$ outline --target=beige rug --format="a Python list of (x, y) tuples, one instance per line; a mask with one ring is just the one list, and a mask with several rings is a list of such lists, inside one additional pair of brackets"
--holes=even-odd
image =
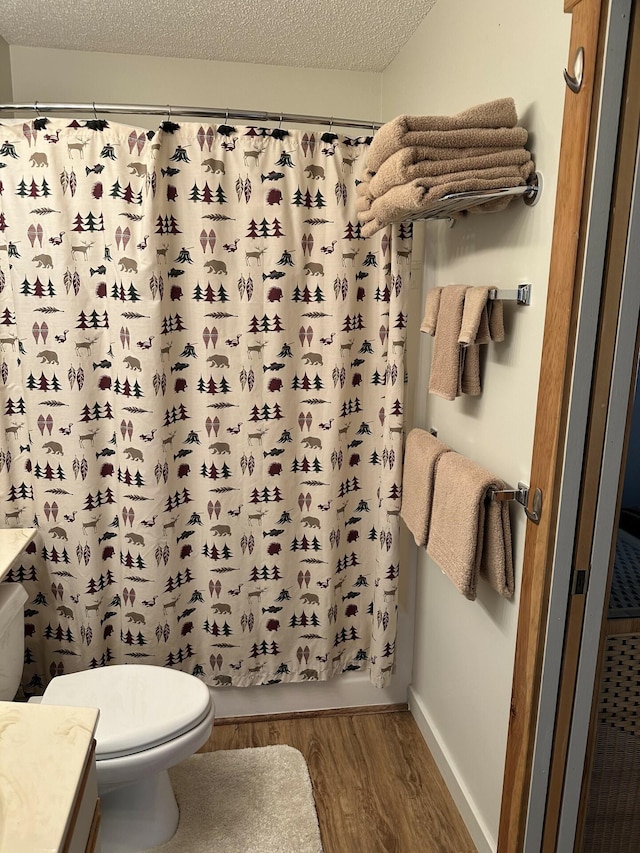
[(258, 748), (220, 751), (194, 755), (169, 771), (180, 810), (180, 821), (177, 832), (169, 842), (152, 850), (163, 853), (323, 853), (311, 782), (304, 757), (298, 750), (289, 746), (281, 745)]

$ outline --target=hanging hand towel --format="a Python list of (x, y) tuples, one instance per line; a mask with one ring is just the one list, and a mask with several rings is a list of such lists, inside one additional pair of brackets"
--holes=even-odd
[(435, 471), (439, 458), (450, 449), (425, 430), (414, 428), (409, 432), (406, 442), (403, 470), (402, 501), (400, 515), (413, 535), (415, 541), (418, 546), (424, 547), (427, 542), (431, 512)]
[(431, 518), (426, 551), (448, 576), (460, 592), (469, 600), (475, 600), (479, 573), (484, 575), (492, 587), (503, 596), (509, 598), (513, 595), (514, 585), (511, 533), (508, 503), (488, 500), (487, 490), (508, 488), (504, 482), (462, 455), (450, 452), (441, 456), (436, 471)]
[(481, 392), (480, 367), (480, 357), (479, 344), (489, 342), (489, 327), (487, 311), (487, 301), (490, 288), (486, 287), (470, 287), (465, 294), (463, 313), (460, 333), (458, 341), (463, 346), (464, 354), (464, 361), (461, 382), (461, 392), (467, 395), (478, 396)]
[(435, 333), (428, 391), (449, 400), (454, 400), (460, 393), (462, 365), (462, 349), (458, 342), (462, 318), (465, 293), (469, 287), (462, 285), (450, 285), (442, 289)]
[(442, 290), (441, 286), (429, 289), (425, 301), (424, 317), (419, 330), (434, 337), (436, 331), (438, 314)]
[(459, 338), (461, 344), (483, 343), (487, 342), (489, 334), (489, 328), (487, 310), (488, 299), (490, 288), (485, 286), (479, 287), (470, 287), (465, 296), (462, 320)]
[[(401, 115), (382, 126), (375, 135), (367, 158), (367, 167), (376, 172), (379, 165), (396, 151), (411, 144), (430, 144), (427, 142), (413, 142), (407, 141), (414, 133), (441, 133), (454, 132), (470, 128), (477, 129), (512, 129), (517, 123), (517, 115), (513, 98), (504, 98), (472, 107), (453, 116), (421, 116)], [(459, 145), (451, 145), (447, 147), (462, 147)]]
[(465, 295), (462, 321), (459, 342), (464, 348), (464, 363), (461, 384), (462, 393), (473, 396), (478, 396), (481, 392), (479, 345), (489, 343), (490, 341), (499, 342), (504, 340), (503, 305), (501, 300), (488, 300), (490, 287), (470, 287)]

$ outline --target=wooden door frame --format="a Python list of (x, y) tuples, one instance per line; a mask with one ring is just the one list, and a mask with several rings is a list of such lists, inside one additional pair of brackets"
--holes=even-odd
[(528, 521), (525, 542), (509, 723), (498, 841), (498, 853), (519, 853), (524, 846), (548, 610), (561, 488), (561, 479), (581, 284), (597, 122), (597, 96), (602, 75), (603, 38), (607, 0), (565, 0), (565, 10), (573, 15), (567, 67), (571, 69), (577, 48), (584, 47), (583, 85), (578, 95), (568, 90), (565, 98), (552, 246), (531, 474), (531, 488), (543, 490), (543, 509), (539, 525)]
[[(609, 433), (612, 403), (612, 379), (619, 350), (620, 309), (628, 254), (627, 248), (638, 152), (638, 122), (640, 114), (640, 8), (632, 8), (617, 149), (600, 311), (599, 315), (587, 432), (572, 567), (586, 567), (588, 577), (600, 515), (601, 477)], [(558, 706), (555, 725), (543, 850), (554, 851), (558, 842), (558, 829), (563, 800), (564, 779), (574, 716), (574, 702), (578, 681), (578, 670), (583, 650), (583, 624), (587, 607), (587, 585), (584, 594), (572, 595), (568, 605)], [(580, 849), (591, 763), (590, 755), (597, 709), (600, 666), (598, 664), (592, 690), (590, 736), (583, 773), (581, 800), (575, 836), (575, 850)], [(618, 518), (622, 495), (622, 477), (628, 446), (634, 383), (630, 384), (624, 403), (625, 439), (622, 451), (622, 468), (616, 475), (617, 482), (614, 518)], [(602, 609), (602, 625), (594, 623), (592, 603), (587, 638), (591, 649), (594, 631), (599, 633), (598, 658), (601, 662), (607, 631), (607, 591)], [(615, 552), (615, 530), (610, 547), (607, 583), (598, 580), (597, 587), (609, 589)], [(564, 828), (562, 843), (566, 846), (568, 829)], [(615, 633), (623, 633), (621, 624), (617, 623)], [(578, 706), (585, 707), (584, 692)], [(638, 331), (634, 350), (637, 361)]]

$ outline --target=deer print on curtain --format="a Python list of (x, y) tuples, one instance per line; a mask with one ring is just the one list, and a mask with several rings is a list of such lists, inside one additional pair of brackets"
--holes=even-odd
[(326, 679), (346, 671), (367, 670), (374, 685), (385, 686), (391, 677), (395, 648), (406, 316), (402, 292), (410, 270), (411, 225), (362, 239), (352, 204), (370, 139), (243, 127), (166, 124), (156, 133), (113, 123), (44, 120), (1, 125), (0, 168), (0, 402), (2, 406), (0, 469), (1, 522), (7, 526), (38, 526), (37, 540), (9, 578), (27, 587), (25, 690), (37, 694), (52, 675), (119, 662), (140, 662), (180, 668), (214, 685), (244, 685)]

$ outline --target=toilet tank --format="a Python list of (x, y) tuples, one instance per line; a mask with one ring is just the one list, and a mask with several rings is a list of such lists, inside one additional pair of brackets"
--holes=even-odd
[(28, 596), (24, 587), (16, 583), (0, 583), (0, 700), (7, 701), (12, 701), (17, 693), (21, 678), (24, 665), (24, 623), (23, 608)]

